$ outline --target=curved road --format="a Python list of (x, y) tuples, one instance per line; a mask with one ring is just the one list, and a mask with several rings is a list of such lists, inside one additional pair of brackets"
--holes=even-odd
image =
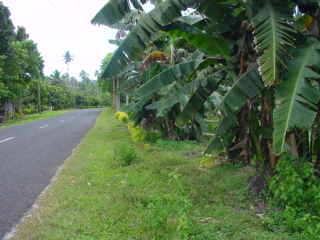
[(0, 130), (0, 239), (2, 239), (29, 209), (39, 195), (50, 182), (57, 169), (72, 152), (72, 151), (79, 143), (89, 129), (94, 125), (96, 118), (102, 109), (92, 109), (90, 110), (80, 110), (53, 118), (38, 121), (23, 125)]

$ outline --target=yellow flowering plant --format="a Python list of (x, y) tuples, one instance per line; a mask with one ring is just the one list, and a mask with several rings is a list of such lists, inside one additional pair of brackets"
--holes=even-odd
[(118, 112), (115, 113), (116, 118), (121, 121), (125, 123), (127, 123), (129, 118), (127, 113), (118, 111)]

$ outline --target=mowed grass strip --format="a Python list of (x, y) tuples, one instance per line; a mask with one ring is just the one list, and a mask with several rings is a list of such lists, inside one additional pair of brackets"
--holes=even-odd
[(120, 146), (133, 146), (125, 125), (116, 119), (111, 111), (107, 110), (100, 115), (94, 128), (90, 130), (86, 137), (66, 162), (57, 179), (46, 193), (42, 195), (38, 201), (40, 208), (33, 210), (32, 215), (23, 224), (18, 227), (18, 232), (14, 239), (55, 240), (167, 240), (176, 239), (213, 240), (223, 239), (227, 240), (276, 239), (295, 239), (288, 234), (279, 232), (268, 232), (263, 226), (263, 220), (256, 214), (255, 210), (246, 195), (247, 189), (247, 177), (253, 173), (251, 168), (236, 168), (229, 165), (218, 165), (211, 168), (199, 168), (201, 157), (198, 153), (204, 149), (200, 144), (189, 142), (177, 142), (161, 140), (154, 144), (135, 144), (138, 158), (128, 166), (122, 166), (115, 155)]
[(0, 123), (0, 129), (1, 129), (13, 126), (21, 125), (35, 121), (49, 118), (54, 117), (68, 113), (72, 111), (73, 110), (60, 110), (56, 111), (49, 111), (41, 113), (31, 114), (26, 115), (18, 119), (12, 120), (7, 121), (3, 123)]

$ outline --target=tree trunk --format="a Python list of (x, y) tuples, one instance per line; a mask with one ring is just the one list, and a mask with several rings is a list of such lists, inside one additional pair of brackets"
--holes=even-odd
[(112, 83), (113, 83), (112, 92), (112, 99), (113, 103), (112, 104), (114, 109), (116, 109), (116, 80), (117, 79), (113, 78)]
[(119, 111), (121, 106), (120, 91), (120, 84), (119, 80), (116, 79), (115, 86), (116, 84), (116, 111)]
[(257, 107), (253, 105), (249, 113), (249, 134), (251, 139), (253, 151), (256, 156), (255, 163), (256, 170), (259, 171), (262, 169), (264, 156), (261, 148), (260, 143), (261, 134), (259, 133), (260, 125), (259, 116), (259, 112), (257, 111)]
[[(261, 128), (264, 129), (272, 128), (273, 124), (273, 93), (272, 89), (266, 89), (262, 94), (262, 99), (261, 120)], [(261, 140), (261, 147), (264, 157), (264, 159), (263, 174), (267, 175), (271, 174), (276, 164), (277, 159), (275, 155), (272, 150), (272, 140), (270, 137), (263, 135), (262, 139)]]
[(299, 155), (298, 148), (296, 140), (295, 135), (296, 134), (292, 133), (289, 135), (289, 139), (291, 148), (291, 154), (297, 158), (299, 158)]
[(15, 114), (15, 111), (13, 102), (9, 100), (8, 99), (5, 103), (4, 107), (5, 119), (5, 120), (9, 120), (14, 118)]
[(15, 105), (16, 111), (18, 114), (22, 114), (23, 112), (23, 108), (22, 110), (23, 104), (23, 99), (20, 95), (19, 97), (15, 103), (16, 107)]

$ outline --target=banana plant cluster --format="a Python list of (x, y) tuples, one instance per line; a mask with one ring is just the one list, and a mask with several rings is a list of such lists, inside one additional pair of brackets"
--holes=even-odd
[[(284, 152), (315, 163), (315, 169), (320, 170), (320, 75), (320, 37), (319, 33), (320, 5), (318, 0), (170, 0), (158, 1), (153, 10), (147, 13), (143, 12), (143, 5), (146, 1), (138, 0), (122, 1), (110, 0), (91, 22), (112, 27), (133, 11), (141, 11), (141, 16), (121, 42), (101, 77), (107, 80), (117, 76), (122, 76), (123, 85), (130, 89), (133, 101), (130, 110), (136, 123), (151, 125), (160, 125), (169, 132), (197, 127), (198, 131), (190, 131), (196, 139), (205, 127), (203, 119), (208, 110), (208, 106), (214, 106), (211, 110), (222, 116), (218, 126), (206, 152), (226, 152), (230, 161), (237, 163), (254, 164), (265, 173), (271, 173)], [(155, 51), (164, 52), (168, 58), (144, 64), (144, 60)], [(177, 53), (184, 53), (183, 58)]]

